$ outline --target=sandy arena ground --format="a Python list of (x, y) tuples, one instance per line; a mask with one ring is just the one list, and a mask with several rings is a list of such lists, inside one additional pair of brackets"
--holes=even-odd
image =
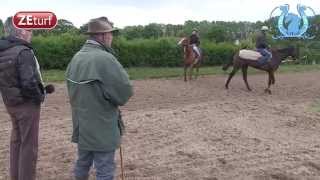
[[(315, 111), (311, 107), (316, 104), (320, 94), (320, 72), (308, 72), (306, 73), (276, 75), (276, 84), (272, 89), (274, 94), (268, 95), (263, 92), (266, 85), (266, 75), (262, 74), (249, 76), (249, 82), (253, 88), (253, 92), (246, 91), (242, 78), (238, 76), (234, 78), (228, 91), (223, 88), (226, 76), (204, 76), (195, 81), (184, 83), (181, 78), (172, 79), (148, 80), (133, 81), (135, 89), (135, 95), (126, 106), (122, 108), (127, 130), (123, 143), (126, 180), (133, 180), (267, 180), (276, 179), (280, 180), (311, 179), (320, 179), (320, 113)], [(40, 142), (37, 174), (38, 180), (71, 180), (73, 166), (76, 156), (76, 146), (70, 142), (71, 130), (71, 121), (70, 110), (64, 84), (57, 84), (57, 93), (49, 96), (42, 110), (42, 116), (40, 126)], [(10, 122), (2, 103), (0, 105), (0, 180), (8, 180)], [(117, 173), (119, 175), (119, 163)], [(117, 162), (119, 157), (117, 152)]]

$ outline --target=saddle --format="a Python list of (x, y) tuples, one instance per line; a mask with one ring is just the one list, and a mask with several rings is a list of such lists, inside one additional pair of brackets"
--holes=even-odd
[(258, 61), (261, 56), (262, 58), (262, 56), (259, 52), (252, 50), (243, 49), (239, 51), (239, 57), (243, 59), (246, 59)]

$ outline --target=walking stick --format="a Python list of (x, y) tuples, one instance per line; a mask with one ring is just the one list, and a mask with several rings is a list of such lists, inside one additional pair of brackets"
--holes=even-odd
[[(124, 180), (124, 168), (123, 159), (123, 155), (122, 146), (120, 144), (120, 155), (121, 171), (121, 180)], [(119, 117), (118, 124), (120, 131), (120, 135), (122, 136), (124, 132), (124, 124), (122, 120), (121, 110), (119, 108)]]
[(122, 148), (120, 145), (120, 156), (121, 170), (121, 180), (124, 180), (124, 172), (123, 159), (123, 155)]

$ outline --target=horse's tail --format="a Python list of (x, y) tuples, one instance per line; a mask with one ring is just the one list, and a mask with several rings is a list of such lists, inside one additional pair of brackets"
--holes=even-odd
[(223, 71), (226, 71), (232, 64), (233, 66), (233, 61), (228, 62), (230, 63), (225, 64), (222, 68)]
[(233, 65), (234, 61), (236, 60), (239, 55), (239, 52), (238, 52), (235, 54), (234, 55), (227, 64), (223, 65), (222, 70), (224, 71), (228, 70), (229, 67)]

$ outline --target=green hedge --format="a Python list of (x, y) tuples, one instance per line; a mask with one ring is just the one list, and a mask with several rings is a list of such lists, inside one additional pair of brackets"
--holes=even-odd
[(181, 64), (181, 60), (182, 54), (180, 47), (177, 46), (177, 40), (173, 39), (141, 39), (129, 41), (122, 39), (118, 39), (113, 43), (113, 47), (118, 55), (119, 60), (123, 65), (127, 67), (148, 66), (156, 67), (167, 66), (169, 67), (178, 66)]
[[(177, 45), (178, 38), (143, 39), (133, 40), (129, 41), (122, 38), (115, 38), (113, 45), (119, 60), (125, 67), (140, 67), (144, 66), (155, 67), (174, 67), (182, 65), (183, 59), (182, 48)], [(73, 56), (81, 47), (85, 41), (86, 37), (82, 35), (72, 34), (67, 33), (57, 36), (46, 36), (48, 37), (37, 36), (33, 38), (33, 45), (40, 64), (45, 69), (65, 69), (67, 65)], [(201, 46), (204, 56), (204, 65), (220, 65), (231, 59), (236, 48), (234, 45), (225, 43), (217, 44), (209, 42), (203, 42)]]
[(202, 44), (202, 45), (204, 60), (204, 64), (207, 65), (218, 65), (225, 64), (231, 61), (235, 52), (238, 48), (238, 47), (232, 44), (228, 43), (223, 43), (215, 44), (208, 42), (206, 42)]
[(82, 45), (85, 41), (85, 37), (83, 36), (68, 34), (61, 34), (63, 35), (55, 36), (45, 36), (47, 37), (39, 36), (35, 36), (33, 39), (32, 44), (35, 50), (36, 55), (42, 68), (47, 69), (66, 69), (67, 66), (69, 62), (75, 53), (80, 49)]

